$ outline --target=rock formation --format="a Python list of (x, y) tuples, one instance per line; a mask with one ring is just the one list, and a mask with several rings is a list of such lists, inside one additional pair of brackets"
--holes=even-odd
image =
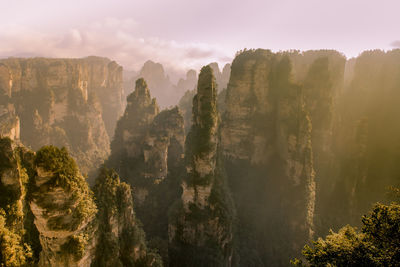
[(234, 208), (225, 179), (223, 166), (219, 154), (219, 137), (218, 130), (219, 118), (217, 110), (217, 91), (214, 77), (210, 65), (202, 68), (199, 77), (197, 93), (193, 100), (193, 124), (187, 138), (185, 148), (185, 159), (186, 171), (182, 183), (183, 191), (181, 197), (172, 209), (170, 216), (169, 234), (170, 244), (170, 263), (174, 266), (232, 266)]
[(195, 90), (197, 83), (197, 74), (195, 70), (189, 70), (186, 74), (186, 78), (184, 79), (180, 79), (177, 84), (177, 88), (180, 93), (182, 93), (188, 90)]
[(7, 138), (2, 138), (0, 142), (0, 173), (1, 177), (0, 190), (0, 263), (9, 266), (106, 266), (111, 262), (119, 266), (163, 266), (158, 255), (147, 250), (144, 233), (138, 224), (133, 209), (133, 201), (130, 187), (126, 184), (120, 182), (118, 176), (110, 170), (102, 169), (95, 186), (96, 204), (93, 194), (84, 178), (80, 173), (75, 161), (69, 156), (65, 148), (61, 149), (51, 146), (44, 147), (35, 153)]
[(85, 180), (81, 175), (73, 159), (69, 157), (68, 152), (64, 149), (60, 149), (51, 146), (40, 149), (36, 154), (34, 164), (35, 175), (31, 178), (30, 199), (30, 209), (34, 216), (34, 222), (39, 234), (40, 243), (42, 248), (40, 255), (38, 266), (90, 266), (94, 255), (94, 245), (96, 241), (94, 233), (96, 229), (95, 215), (97, 211), (91, 192)]
[(0, 185), (0, 261), (3, 266), (31, 266), (35, 264), (41, 249), (38, 232), (36, 227), (33, 222), (34, 218), (29, 209), (29, 202), (27, 199), (29, 180), (29, 174), (31, 174), (34, 157), (33, 153), (26, 149), (18, 145), (8, 138), (2, 138), (0, 141), (0, 174), (1, 178)]
[(128, 96), (126, 109), (124, 115), (118, 122), (114, 139), (111, 145), (111, 155), (106, 165), (113, 168), (119, 173), (122, 180), (131, 185), (135, 196), (137, 216), (144, 224), (144, 228), (152, 244), (160, 251), (165, 261), (167, 261), (167, 246), (168, 242), (167, 231), (168, 224), (167, 217), (168, 207), (177, 196), (179, 189), (179, 185), (176, 180), (179, 172), (182, 167), (184, 138), (183, 118), (177, 107), (160, 112), (156, 100), (151, 98), (150, 92), (144, 79), (137, 79), (135, 91)]
[(121, 182), (116, 172), (103, 167), (96, 181), (94, 191), (96, 200), (99, 210), (97, 217), (99, 225), (98, 232), (98, 239), (95, 258), (91, 266), (95, 267), (112, 266), (162, 266), (161, 258), (156, 253), (148, 253), (146, 245), (144, 232), (139, 226), (134, 213), (131, 188), (128, 184)]
[(44, 145), (53, 144), (59, 146), (67, 146), (78, 161), (83, 173), (90, 173), (106, 158), (109, 152), (109, 136), (112, 136), (116, 122), (121, 113), (122, 103), (122, 68), (116, 63), (105, 58), (89, 57), (81, 59), (57, 59), (35, 58), (30, 59), (8, 58), (0, 61), (0, 82), (1, 102), (9, 111), (13, 110), (20, 121), (20, 139), (26, 145), (36, 149)]
[(227, 88), (227, 85), (229, 81), (230, 76), (231, 66), (230, 64), (225, 64), (222, 70), (222, 72), (220, 71), (218, 63), (214, 62), (213, 62), (208, 65), (213, 69), (213, 72), (216, 80), (217, 88), (217, 89), (219, 92)]
[[(320, 158), (321, 154), (315, 152), (330, 150), (332, 131), (332, 104), (337, 88), (331, 84), (337, 82), (328, 75), (339, 76), (344, 67), (344, 59), (337, 53), (330, 51), (314, 51), (301, 54), (297, 52), (286, 52), (274, 54), (267, 50), (260, 49), (241, 52), (233, 61), (230, 80), (226, 93), (225, 105), (226, 109), (222, 119), (221, 138), (227, 173), (236, 203), (241, 231), (239, 231), (239, 250), (241, 265), (260, 265), (271, 264), (284, 266), (293, 254), (299, 251), (303, 242), (311, 237), (314, 231), (314, 216), (316, 192), (316, 182), (321, 164), (315, 161), (316, 155)], [(275, 252), (278, 245), (280, 253)], [(317, 117), (322, 113), (323, 118)]]
[(187, 90), (180, 100), (178, 104), (179, 108), (182, 112), (184, 120), (184, 125), (185, 133), (186, 135), (189, 131), (192, 125), (192, 107), (193, 99), (196, 94), (196, 90)]
[(14, 107), (12, 105), (8, 105), (6, 106), (0, 105), (0, 136), (1, 138), (6, 137), (10, 138), (10, 139), (15, 141), (20, 139), (20, 122), (19, 118), (15, 113)]
[[(177, 101), (184, 91), (180, 92), (176, 86), (171, 81), (169, 77), (166, 73), (162, 64), (147, 60), (137, 75), (131, 78), (130, 83), (134, 83), (136, 80), (141, 78), (144, 79), (152, 90), (153, 95), (158, 99), (159, 105), (163, 108), (175, 105)], [(131, 90), (128, 89), (127, 96), (135, 89), (131, 88)]]
[[(214, 76), (216, 77), (216, 83), (218, 92), (217, 101), (217, 108), (219, 113), (222, 114), (225, 112), (225, 106), (226, 88), (229, 80), (231, 68), (231, 64), (226, 64), (223, 69), (222, 74), (220, 71), (217, 63), (213, 62), (208, 65), (213, 69)], [(197, 78), (191, 78), (193, 86), (182, 86), (184, 94), (179, 101), (178, 105), (184, 117), (185, 131), (186, 135), (189, 131), (192, 123), (192, 106), (193, 98), (196, 93), (195, 86), (197, 83)], [(192, 71), (189, 71), (187, 75), (187, 82), (189, 79), (189, 73)], [(180, 88), (180, 83), (178, 83), (178, 88)], [(194, 70), (191, 75), (195, 74)]]
[(339, 119), (334, 130), (334, 142), (335, 146), (334, 153), (335, 172), (331, 173), (329, 177), (330, 183), (321, 185), (322, 193), (320, 203), (321, 224), (322, 228), (321, 234), (326, 234), (330, 227), (334, 229), (346, 224), (360, 225), (359, 217), (367, 212), (373, 203), (387, 199), (388, 186), (399, 186), (399, 145), (400, 124), (398, 123), (400, 82), (399, 78), (399, 69), (400, 49), (385, 52), (377, 50), (373, 51), (367, 51), (351, 61), (347, 66), (347, 86), (339, 98), (337, 111)]

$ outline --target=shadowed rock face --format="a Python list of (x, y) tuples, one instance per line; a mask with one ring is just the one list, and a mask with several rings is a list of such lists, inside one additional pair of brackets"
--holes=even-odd
[(169, 232), (170, 246), (170, 263), (175, 266), (232, 266), (233, 219), (235, 213), (229, 191), (225, 183), (224, 171), (218, 153), (218, 145), (219, 141), (218, 128), (219, 119), (217, 109), (217, 94), (215, 80), (211, 66), (202, 67), (199, 77), (197, 93), (193, 100), (193, 123), (187, 138), (185, 148), (185, 173), (183, 178), (181, 199), (177, 201), (170, 216)]
[(20, 119), (20, 135), (22, 143), (36, 149), (44, 145), (51, 144), (59, 146), (67, 146), (78, 162), (84, 173), (90, 173), (106, 158), (109, 152), (109, 136), (112, 136), (116, 122), (122, 111), (122, 67), (106, 58), (90, 57), (81, 59), (55, 59), (37, 58), (23, 59), (13, 58), (0, 60), (0, 88), (2, 105), (12, 105), (15, 113)]
[(321, 235), (326, 234), (330, 228), (335, 229), (347, 224), (354, 225), (360, 225), (359, 218), (368, 211), (374, 202), (387, 200), (388, 186), (399, 186), (399, 143), (400, 125), (398, 121), (399, 110), (400, 74), (400, 49), (385, 52), (378, 50), (365, 52), (348, 62), (347, 69), (346, 86), (338, 101), (337, 112), (340, 119), (335, 126), (334, 133), (334, 172), (329, 174), (329, 182), (321, 185), (321, 199), (320, 209), (322, 230)]
[(133, 199), (130, 185), (120, 182), (118, 175), (115, 171), (104, 168), (102, 168), (96, 182), (94, 189), (95, 197), (99, 210), (97, 217), (99, 223), (97, 235), (98, 239), (96, 250), (96, 256), (91, 266), (97, 267), (110, 266), (148, 266), (161, 267), (162, 263), (160, 258), (157, 254), (148, 252), (147, 249), (144, 231), (140, 227), (135, 215), (133, 203)]
[(225, 112), (222, 117), (221, 137), (228, 177), (237, 206), (239, 223), (242, 227), (238, 234), (240, 241), (239, 254), (243, 265), (261, 264), (286, 265), (289, 259), (301, 250), (304, 241), (312, 237), (314, 230), (314, 215), (316, 191), (316, 180), (326, 178), (318, 176), (329, 168), (324, 165), (326, 158), (332, 159), (331, 150), (332, 141), (333, 105), (341, 84), (345, 60), (339, 53), (332, 51), (312, 51), (301, 54), (296, 52), (273, 53), (267, 50), (260, 49), (242, 52), (233, 61), (230, 79), (226, 93)]
[(172, 109), (160, 112), (156, 100), (151, 98), (149, 90), (146, 83), (143, 79), (138, 79), (136, 83), (136, 89), (127, 99), (127, 106), (123, 117), (119, 120), (114, 139), (111, 146), (112, 152), (109, 162), (121, 175), (121, 176), (135, 187), (141, 187), (148, 183), (158, 183), (167, 177), (168, 173), (168, 162), (175, 162), (175, 166), (181, 160), (183, 152), (184, 136), (183, 119), (177, 107)]
[(130, 177), (128, 169), (134, 169), (131, 164), (124, 164), (129, 159), (135, 159), (143, 156), (143, 141), (147, 134), (150, 125), (159, 112), (159, 108), (155, 98), (151, 99), (150, 92), (144, 79), (138, 79), (136, 82), (136, 87), (134, 92), (127, 97), (127, 105), (123, 117), (118, 121), (114, 138), (111, 144), (111, 154), (109, 162), (115, 170), (117, 170), (122, 177)]
[(183, 118), (178, 108), (167, 109), (160, 112), (156, 100), (151, 98), (150, 92), (144, 79), (137, 79), (135, 91), (128, 96), (126, 109), (124, 115), (118, 122), (114, 139), (111, 145), (111, 155), (106, 165), (115, 169), (123, 180), (132, 186), (135, 197), (137, 216), (142, 221), (151, 246), (158, 249), (161, 253), (165, 262), (167, 262), (168, 252), (167, 253), (168, 242), (167, 229), (168, 225), (167, 216), (168, 209), (172, 201), (177, 198), (179, 188), (178, 179), (183, 160), (184, 132)]

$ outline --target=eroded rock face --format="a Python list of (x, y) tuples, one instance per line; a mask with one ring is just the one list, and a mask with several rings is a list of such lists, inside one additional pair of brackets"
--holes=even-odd
[[(19, 118), (21, 127), (20, 132), (21, 141), (36, 150), (44, 145), (51, 144), (68, 147), (73, 155), (78, 161), (83, 172), (88, 174), (99, 165), (109, 154), (109, 136), (112, 136), (116, 122), (122, 112), (122, 68), (117, 64), (105, 58), (93, 57), (79, 59), (49, 59), (43, 58), (23, 59), (13, 58), (0, 60), (0, 91), (2, 92), (1, 101), (5, 105), (14, 105), (15, 113)], [(81, 140), (85, 146), (81, 146), (77, 140)]]
[(127, 97), (127, 105), (124, 115), (118, 122), (114, 139), (111, 145), (112, 153), (106, 165), (115, 169), (123, 180), (132, 186), (135, 198), (137, 216), (142, 222), (151, 244), (160, 251), (164, 259), (167, 260), (167, 248), (168, 242), (167, 231), (167, 214), (170, 204), (178, 196), (175, 196), (179, 190), (179, 185), (176, 178), (182, 166), (184, 139), (184, 127), (182, 115), (177, 107), (160, 112), (156, 100), (151, 98), (146, 82), (139, 78), (136, 82), (136, 90)]
[(170, 263), (174, 266), (230, 266), (232, 262), (233, 222), (234, 213), (233, 206), (223, 173), (223, 167), (218, 155), (218, 145), (219, 141), (218, 128), (219, 117), (217, 110), (217, 93), (215, 80), (211, 66), (202, 67), (199, 77), (197, 93), (193, 100), (193, 124), (186, 140), (185, 153), (185, 165), (186, 173), (182, 182), (182, 190), (181, 199), (177, 202), (170, 218), (169, 230), (170, 248)]
[(321, 184), (322, 195), (321, 193), (320, 210), (323, 228), (320, 234), (325, 235), (331, 227), (340, 227), (347, 224), (354, 225), (360, 225), (359, 218), (368, 211), (373, 203), (387, 199), (388, 187), (397, 186), (399, 179), (399, 157), (398, 148), (400, 129), (400, 124), (398, 123), (400, 82), (399, 77), (400, 63), (400, 49), (394, 50), (385, 52), (379, 50), (367, 51), (347, 63), (346, 86), (338, 101), (337, 113), (339, 118), (334, 130), (334, 139), (335, 171), (329, 174), (329, 183)]
[(9, 138), (0, 138), (0, 145), (0, 223), (1, 263), (7, 266), (34, 266), (37, 262), (38, 255), (41, 250), (41, 246), (39, 242), (38, 232), (33, 222), (33, 217), (29, 210), (29, 203), (26, 198), (28, 192), (29, 176), (34, 157), (32, 152), (18, 145)]
[(114, 139), (111, 144), (111, 154), (109, 162), (113, 168), (119, 172), (122, 177), (130, 177), (128, 169), (133, 167), (127, 165), (125, 162), (137, 158), (143, 157), (143, 142), (149, 130), (150, 125), (159, 112), (159, 108), (155, 99), (150, 97), (150, 92), (144, 79), (138, 79), (136, 82), (136, 90), (127, 97), (127, 105), (123, 117), (118, 121)]
[[(321, 170), (326, 171), (326, 162), (331, 154), (334, 102), (341, 85), (345, 60), (340, 54), (333, 51), (312, 51), (303, 53), (291, 52), (275, 53), (260, 49), (247, 51), (238, 55), (233, 62), (230, 79), (226, 93), (225, 112), (222, 117), (221, 138), (227, 172), (238, 209), (239, 222), (246, 234), (239, 234), (239, 238), (247, 247), (240, 247), (241, 261), (244, 265), (259, 261), (265, 264), (284, 265), (301, 247), (305, 240), (311, 238), (314, 231), (314, 216), (316, 192), (315, 183)], [(248, 247), (259, 247), (259, 255), (249, 256)], [(281, 248), (279, 254), (273, 252), (277, 243), (286, 244), (285, 248)], [(256, 236), (250, 240), (247, 235)]]
[(77, 168), (76, 164), (65, 149), (61, 149), (51, 146), (43, 147), (36, 154), (28, 149), (7, 138), (1, 138), (0, 143), (0, 225), (1, 257), (2, 263), (8, 266), (108, 266), (112, 264), (119, 266), (162, 266), (161, 258), (156, 254), (148, 252), (146, 245), (144, 232), (138, 224), (133, 208), (133, 200), (130, 186), (120, 182), (115, 172), (103, 168), (96, 182), (95, 191), (95, 197)]
[(136, 81), (136, 89), (128, 98), (128, 104), (124, 115), (118, 123), (114, 140), (112, 143), (112, 153), (109, 162), (121, 175), (127, 181), (137, 190), (143, 189), (146, 190), (146, 184), (157, 184), (166, 178), (168, 174), (169, 161), (176, 166), (182, 159), (184, 139), (183, 119), (178, 108), (167, 110), (160, 112), (155, 99), (151, 99), (149, 90), (146, 83), (142, 78)]
[(19, 117), (15, 115), (15, 111), (12, 105), (3, 106), (5, 105), (0, 105), (0, 137), (5, 138), (3, 137), (7, 137), (14, 141), (20, 140), (20, 122)]
[(34, 222), (39, 232), (39, 237), (42, 248), (38, 265), (41, 266), (90, 266), (93, 259), (96, 240), (95, 232), (97, 225), (95, 220), (95, 216), (97, 211), (91, 192), (85, 180), (81, 175), (73, 159), (68, 156), (68, 152), (64, 149), (60, 150), (54, 147), (45, 147), (38, 151), (35, 160), (35, 166), (36, 174), (33, 179), (32, 183), (30, 208), (35, 218)]
[(101, 267), (106, 266), (162, 266), (162, 261), (158, 255), (147, 251), (145, 236), (144, 232), (138, 224), (133, 207), (133, 200), (131, 192), (131, 188), (128, 184), (121, 182), (116, 172), (105, 168), (102, 168), (94, 189), (96, 200), (99, 207), (99, 212), (97, 216), (99, 223), (99, 228), (97, 234), (99, 239), (97, 244), (95, 260), (92, 265)]

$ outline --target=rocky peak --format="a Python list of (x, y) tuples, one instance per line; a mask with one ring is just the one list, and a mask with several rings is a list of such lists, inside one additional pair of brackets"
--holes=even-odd
[[(234, 207), (226, 183), (222, 163), (218, 156), (218, 114), (216, 106), (217, 98), (216, 86), (212, 68), (208, 65), (201, 69), (198, 81), (197, 93), (193, 100), (193, 123), (185, 143), (185, 160), (186, 172), (182, 181), (182, 192), (180, 200), (171, 212), (169, 225), (170, 257), (172, 265), (177, 266), (232, 266), (232, 228), (234, 213)], [(213, 252), (211, 257), (207, 248), (208, 244), (213, 244)]]
[(123, 117), (121, 117), (117, 124), (114, 139), (111, 144), (111, 151), (112, 153), (111, 158), (119, 158), (122, 154), (126, 154), (130, 157), (135, 157), (140, 155), (142, 142), (150, 124), (159, 112), (159, 108), (156, 100), (151, 98), (150, 92), (144, 79), (141, 78), (136, 81), (135, 91), (130, 94), (127, 98), (127, 105)]
[(224, 66), (221, 73), (218, 63), (214, 62), (212, 63), (211, 63), (208, 65), (212, 68), (213, 72), (216, 82), (218, 89), (218, 91), (221, 91), (226, 88), (229, 80), (230, 74), (231, 68), (230, 70), (231, 65), (229, 63), (224, 65)]
[(114, 139), (111, 146), (112, 152), (106, 165), (115, 169), (123, 180), (132, 186), (135, 198), (137, 216), (143, 223), (153, 248), (159, 249), (164, 259), (168, 260), (168, 253), (166, 249), (168, 243), (167, 230), (167, 217), (168, 208), (176, 198), (179, 191), (178, 176), (181, 172), (185, 139), (183, 118), (178, 108), (167, 109), (160, 112), (156, 100), (151, 98), (149, 90), (144, 79), (139, 79), (136, 84), (136, 89), (128, 98), (128, 103), (124, 115), (118, 122)]
[(188, 145), (193, 154), (187, 156), (191, 158), (189, 162), (190, 166), (187, 168), (194, 168), (193, 171), (199, 174), (200, 178), (204, 178), (207, 174), (210, 174), (214, 171), (216, 162), (217, 136), (218, 117), (216, 105), (217, 96), (215, 79), (213, 75), (213, 70), (209, 65), (202, 68), (199, 76), (197, 93), (193, 100), (193, 108), (192, 117), (193, 123), (190, 133), (189, 131)]
[(152, 100), (146, 81), (142, 78), (138, 78), (140, 79), (136, 80), (134, 92), (129, 96), (128, 95), (127, 101), (128, 105), (134, 105), (142, 107), (146, 107), (152, 104), (153, 103), (151, 102), (156, 100)]
[(172, 84), (168, 76), (165, 72), (162, 64), (153, 62), (149, 60), (143, 66), (139, 73), (140, 74), (133, 79), (143, 78), (147, 83), (152, 90), (152, 94), (156, 97), (160, 106), (164, 108), (175, 104), (178, 93), (176, 90), (176, 86)]
[[(150, 92), (144, 79), (138, 79), (136, 83), (136, 89), (127, 99), (128, 104), (124, 115), (118, 123), (114, 139), (111, 146), (112, 152), (109, 162), (120, 174), (127, 181), (136, 188), (143, 188), (141, 180), (151, 182), (160, 181), (167, 177), (168, 169), (168, 163), (172, 159), (176, 159), (176, 163), (182, 159), (184, 139), (183, 118), (178, 108), (174, 108), (160, 112), (157, 103), (155, 99), (151, 99)], [(136, 162), (132, 165), (128, 162)]]
[(165, 72), (163, 67), (162, 64), (153, 62), (154, 61), (149, 60), (145, 62), (140, 72), (140, 75), (144, 77), (147, 77), (151, 76), (155, 79), (160, 81), (167, 78), (166, 77)]

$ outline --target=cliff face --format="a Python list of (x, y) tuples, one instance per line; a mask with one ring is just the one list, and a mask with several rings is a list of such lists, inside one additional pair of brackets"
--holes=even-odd
[(96, 181), (94, 192), (99, 210), (98, 217), (99, 225), (98, 236), (99, 240), (96, 250), (96, 256), (92, 266), (162, 266), (161, 258), (156, 253), (148, 253), (146, 245), (144, 232), (138, 225), (133, 208), (133, 204), (131, 188), (128, 184), (121, 182), (116, 172), (103, 167)]
[[(138, 79), (136, 82), (136, 86), (135, 91), (128, 96), (127, 101), (127, 105), (123, 117), (118, 121), (113, 142), (111, 144), (111, 150), (110, 163), (119, 173), (123, 177), (131, 177), (130, 172), (135, 172), (135, 174), (140, 176), (143, 169), (136, 168), (131, 164), (126, 164), (124, 163), (130, 159), (136, 159), (143, 158), (143, 143), (152, 122), (159, 112), (159, 108), (155, 99), (150, 97), (150, 92), (144, 79)], [(138, 165), (142, 164), (144, 160), (142, 162), (138, 162)]]
[[(359, 217), (369, 210), (373, 202), (384, 200), (389, 186), (398, 186), (399, 160), (399, 148), (398, 150), (400, 126), (397, 120), (399, 112), (399, 69), (400, 49), (385, 52), (377, 50), (365, 52), (351, 62), (348, 67), (347, 86), (338, 101), (338, 115), (340, 119), (334, 133), (335, 152), (335, 163), (337, 172), (331, 174), (331, 183), (325, 187), (325, 193), (321, 203), (322, 216), (325, 220), (323, 224), (337, 227), (347, 224), (359, 225)], [(328, 226), (322, 230), (327, 231)]]
[(133, 203), (131, 191), (128, 185), (119, 182), (118, 175), (104, 168), (96, 181), (95, 191), (97, 204), (94, 200), (93, 194), (85, 180), (80, 173), (75, 163), (66, 150), (50, 146), (44, 147), (35, 153), (13, 142), (9, 138), (0, 139), (1, 152), (0, 154), (1, 166), (0, 170), (1, 178), (0, 188), (1, 192), (0, 203), (0, 263), (10, 266), (106, 266), (115, 259), (116, 266), (163, 266), (159, 256), (147, 251), (144, 232), (138, 225), (133, 209)]
[(222, 70), (222, 72), (220, 71), (218, 63), (214, 62), (213, 62), (208, 65), (212, 68), (214, 74), (217, 86), (217, 90), (220, 91), (221, 91), (227, 88), (227, 85), (229, 81), (230, 73), (231, 69), (231, 65), (229, 64), (225, 64)]
[(0, 61), (0, 91), (2, 92), (1, 101), (3, 105), (12, 106), (20, 120), (20, 136), (23, 143), (35, 149), (47, 144), (53, 144), (61, 146), (68, 146), (72, 154), (78, 161), (85, 174), (91, 171), (100, 164), (108, 154), (109, 138), (113, 133), (116, 121), (121, 113), (122, 103), (122, 68), (114, 62), (105, 58), (89, 57), (81, 59), (47, 59), (43, 58), (23, 59), (11, 58)]
[(143, 222), (145, 230), (149, 238), (149, 244), (160, 251), (165, 262), (168, 262), (167, 211), (172, 201), (176, 198), (179, 191), (179, 186), (177, 182), (178, 173), (182, 167), (184, 137), (183, 118), (178, 108), (174, 108), (160, 112), (156, 100), (151, 98), (146, 82), (142, 79), (138, 79), (136, 83), (136, 89), (127, 99), (127, 106), (123, 117), (119, 120), (111, 147), (112, 152), (107, 164), (118, 172), (122, 179), (133, 187), (136, 203), (137, 216)]
[(16, 116), (14, 108), (12, 105), (0, 105), (0, 137), (5, 138), (3, 137), (7, 137), (13, 140), (19, 140), (20, 138), (20, 121), (18, 116)]
[(96, 206), (94, 202), (89, 188), (85, 180), (80, 174), (74, 161), (68, 156), (68, 152), (64, 149), (60, 150), (54, 147), (45, 147), (37, 152), (34, 163), (35, 175), (31, 181), (30, 196), (31, 194), (30, 208), (35, 218), (34, 223), (39, 232), (39, 237), (42, 248), (40, 253), (39, 266), (90, 266), (94, 252), (95, 235), (93, 234), (96, 228), (95, 220)]
[(1, 177), (0, 186), (0, 262), (6, 266), (31, 266), (35, 264), (41, 248), (37, 229), (33, 223), (33, 216), (31, 212), (26, 212), (29, 208), (29, 203), (26, 198), (28, 192), (29, 176), (34, 157), (33, 153), (17, 145), (8, 138), (2, 138), (0, 141), (0, 173)]
[(170, 245), (170, 263), (174, 266), (232, 266), (234, 208), (225, 179), (223, 166), (218, 151), (219, 138), (218, 131), (219, 116), (217, 110), (217, 96), (215, 80), (210, 65), (202, 68), (199, 77), (197, 93), (193, 100), (193, 124), (187, 138), (185, 148), (185, 163), (186, 173), (182, 182), (182, 190), (181, 199), (176, 203), (170, 215), (169, 233)]
[[(239, 221), (243, 231), (239, 231), (241, 264), (247, 265), (258, 264), (267, 264), (284, 265), (301, 247), (305, 240), (311, 238), (314, 231), (314, 216), (316, 192), (315, 182), (319, 177), (319, 169), (327, 168), (314, 159), (330, 148), (332, 131), (332, 105), (336, 92), (330, 83), (329, 75), (341, 71), (335, 67), (337, 62), (342, 62), (343, 68), (345, 60), (338, 54), (331, 51), (317, 51), (301, 54), (295, 52), (274, 54), (267, 50), (242, 51), (233, 61), (231, 75), (226, 94), (225, 106), (226, 110), (222, 118), (221, 138), (227, 173), (237, 205)], [(281, 253), (274, 253), (279, 243)], [(255, 253), (249, 253), (251, 248), (257, 248)]]
[[(182, 88), (181, 91), (185, 92), (179, 101), (178, 105), (184, 117), (185, 131), (186, 135), (188, 133), (191, 127), (192, 123), (192, 107), (193, 97), (195, 96), (196, 92), (197, 77), (192, 77), (196, 75), (194, 70), (188, 72), (186, 80), (181, 80), (178, 84), (178, 88)], [(213, 71), (216, 80), (216, 84), (218, 93), (217, 100), (217, 108), (219, 113), (222, 114), (225, 112), (225, 104), (226, 90), (230, 75), (231, 68), (231, 64), (226, 64), (221, 72), (217, 63), (214, 62), (209, 64)]]

